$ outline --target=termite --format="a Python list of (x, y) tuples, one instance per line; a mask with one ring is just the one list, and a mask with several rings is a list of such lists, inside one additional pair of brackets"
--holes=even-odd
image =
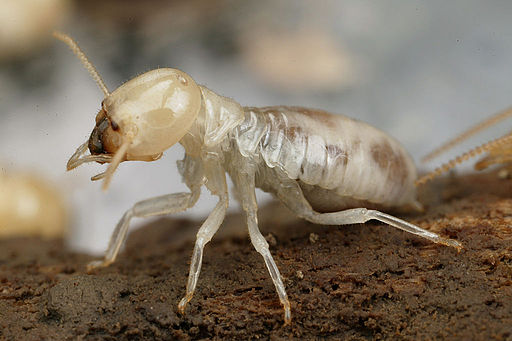
[[(284, 106), (262, 107), (243, 107), (232, 99), (218, 95), (204, 86), (199, 85), (187, 74), (177, 69), (165, 68), (156, 69), (135, 77), (110, 93), (98, 73), (75, 42), (67, 35), (56, 32), (55, 37), (66, 43), (78, 57), (105, 94), (90, 138), (76, 150), (67, 163), (68, 171), (86, 162), (110, 163), (106, 171), (91, 178), (93, 180), (104, 178), (103, 189), (107, 188), (114, 173), (120, 162), (131, 160), (153, 161), (158, 159), (163, 152), (178, 142), (185, 148), (185, 158), (177, 164), (184, 181), (191, 193), (177, 193), (148, 199), (137, 203), (125, 213), (115, 228), (104, 259), (89, 264), (89, 270), (113, 263), (126, 237), (130, 220), (134, 217), (145, 217), (179, 212), (193, 206), (199, 198), (201, 186), (205, 185), (213, 195), (218, 197), (218, 202), (197, 233), (185, 295), (178, 305), (179, 312), (183, 314), (194, 293), (201, 267), (204, 247), (215, 234), (225, 217), (229, 197), (226, 181), (226, 173), (231, 177), (238, 198), (245, 213), (251, 242), (263, 258), (284, 309), (284, 324), (291, 323), (291, 308), (280, 273), (269, 250), (269, 246), (258, 227), (255, 187), (273, 194), (298, 216), (316, 224), (339, 225), (362, 223), (374, 219), (437, 243), (461, 249), (462, 245), (458, 241), (442, 237), (398, 218), (376, 210), (374, 208), (421, 207), (415, 197), (416, 169), (410, 156), (396, 140), (377, 129), (357, 120), (319, 110)], [(87, 148), (91, 155), (85, 155)]]
[[(506, 163), (512, 161), (512, 132), (486, 143), (480, 145), (458, 156), (437, 168), (433, 171), (423, 176), (416, 181), (417, 186), (424, 184), (461, 163), (476, 156), (487, 152), (488, 154), (476, 163), (473, 167), (477, 170), (482, 170), (492, 165)], [(422, 162), (427, 162), (447, 151), (453, 147), (479, 132), (492, 126), (512, 116), (512, 108), (508, 108), (488, 118), (440, 146), (422, 158)]]

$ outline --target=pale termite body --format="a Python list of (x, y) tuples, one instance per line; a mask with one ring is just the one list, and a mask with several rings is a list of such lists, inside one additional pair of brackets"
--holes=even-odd
[[(269, 250), (268, 243), (258, 229), (255, 187), (270, 192), (298, 216), (317, 224), (338, 225), (361, 223), (375, 219), (432, 241), (460, 249), (461, 244), (374, 209), (402, 208), (419, 208), (415, 191), (416, 170), (412, 159), (398, 142), (381, 131), (366, 124), (343, 116), (330, 114), (324, 111), (282, 106), (257, 108), (243, 107), (232, 99), (218, 95), (204, 86), (197, 85), (191, 77), (182, 71), (166, 68), (149, 71), (125, 83), (110, 94), (97, 72), (71, 38), (61, 33), (54, 33), (57, 38), (66, 42), (79, 57), (102, 89), (105, 96), (90, 139), (80, 146), (68, 162), (68, 170), (87, 162), (109, 163), (106, 172), (93, 176), (93, 180), (104, 179), (104, 189), (108, 186), (110, 180), (119, 163), (128, 160), (153, 161), (158, 159), (164, 151), (179, 142), (185, 148), (185, 158), (178, 162), (179, 170), (190, 192), (176, 193), (148, 199), (137, 203), (124, 214), (114, 231), (104, 259), (90, 264), (90, 269), (111, 264), (116, 258), (126, 237), (131, 218), (169, 214), (183, 211), (197, 203), (203, 184), (219, 201), (199, 229), (194, 247), (185, 297), (179, 302), (178, 309), (183, 313), (195, 290), (201, 267), (204, 247), (217, 231), (225, 217), (229, 199), (226, 174), (232, 179), (237, 198), (246, 214), (249, 236), (254, 247), (262, 255), (283, 306), (285, 323), (291, 322), (291, 308), (280, 273)], [(89, 148), (91, 155), (84, 155)]]

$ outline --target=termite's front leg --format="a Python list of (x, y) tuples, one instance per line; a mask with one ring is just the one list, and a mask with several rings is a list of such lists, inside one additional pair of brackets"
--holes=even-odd
[(291, 323), (291, 308), (279, 270), (270, 252), (268, 243), (261, 233), (258, 227), (257, 212), (257, 205), (255, 193), (255, 184), (254, 173), (241, 172), (233, 177), (233, 181), (236, 187), (243, 208), (246, 213), (248, 229), (251, 241), (257, 252), (261, 254), (263, 258), (275, 286), (281, 303), (284, 309), (284, 320), (285, 324)]
[(146, 217), (158, 215), (163, 215), (177, 213), (185, 210), (193, 206), (198, 199), (200, 194), (199, 187), (190, 193), (178, 193), (161, 196), (141, 201), (137, 203), (131, 208), (127, 210), (118, 223), (111, 237), (104, 259), (101, 261), (94, 261), (88, 264), (87, 269), (89, 271), (95, 268), (108, 266), (115, 261), (121, 247), (126, 239), (130, 221), (134, 217)]

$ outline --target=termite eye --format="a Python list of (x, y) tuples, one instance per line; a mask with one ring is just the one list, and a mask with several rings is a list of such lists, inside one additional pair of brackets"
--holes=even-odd
[(98, 113), (95, 120), (96, 121), (96, 125), (100, 124), (106, 117), (106, 112), (103, 107), (102, 108)]
[[(90, 151), (92, 155), (102, 154), (106, 153), (105, 152), (102, 140), (104, 132), (109, 126), (109, 122), (107, 117), (103, 114), (103, 119), (97, 123), (90, 136), (88, 146)], [(98, 116), (102, 113), (100, 112)]]
[(105, 153), (104, 152), (103, 144), (102, 142), (97, 128), (94, 128), (94, 129), (89, 139), (88, 147), (90, 151), (91, 155), (96, 155)]
[(119, 126), (115, 121), (111, 120), (110, 119), (111, 126), (114, 131), (118, 131), (119, 130)]

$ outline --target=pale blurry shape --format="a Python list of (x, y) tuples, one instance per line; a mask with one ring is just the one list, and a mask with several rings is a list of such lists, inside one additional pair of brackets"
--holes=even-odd
[(305, 28), (298, 31), (289, 31), (273, 32), (267, 29), (251, 30), (241, 36), (240, 41), (242, 57), (255, 74), (272, 85), (286, 91), (333, 91), (354, 84), (357, 70), (350, 56), (331, 35), (317, 28)]
[(50, 33), (54, 29), (62, 22), (70, 11), (70, 4), (68, 0), (2, 0), (0, 6), (0, 61), (10, 59), (21, 56), (26, 56), (41, 48), (50, 42), (51, 37)]
[(1, 172), (0, 177), (0, 238), (28, 236), (40, 236), (48, 238), (55, 238), (67, 236), (68, 220), (67, 208), (60, 193), (54, 187), (50, 182), (34, 175), (26, 174), (7, 173)]
[(167, 22), (168, 25), (180, 25), (186, 22), (189, 25), (198, 26), (198, 20), (202, 19), (206, 16), (213, 15), (224, 6), (225, 0), (150, 0), (143, 1), (136, 0), (82, 0), (77, 2), (77, 6), (79, 11), (95, 20), (98, 24), (105, 25), (114, 26), (139, 25), (144, 26)]
[[(168, 44), (182, 36), (204, 31), (206, 23), (210, 22), (220, 15), (221, 11), (226, 7), (226, 0), (148, 0), (144, 1), (136, 0), (79, 0), (76, 6), (81, 15), (93, 22), (95, 27), (108, 35), (124, 32), (130, 30), (136, 35), (147, 37), (151, 37), (151, 44), (146, 44), (145, 48), (155, 49), (168, 46)], [(143, 41), (148, 40), (144, 37)]]

